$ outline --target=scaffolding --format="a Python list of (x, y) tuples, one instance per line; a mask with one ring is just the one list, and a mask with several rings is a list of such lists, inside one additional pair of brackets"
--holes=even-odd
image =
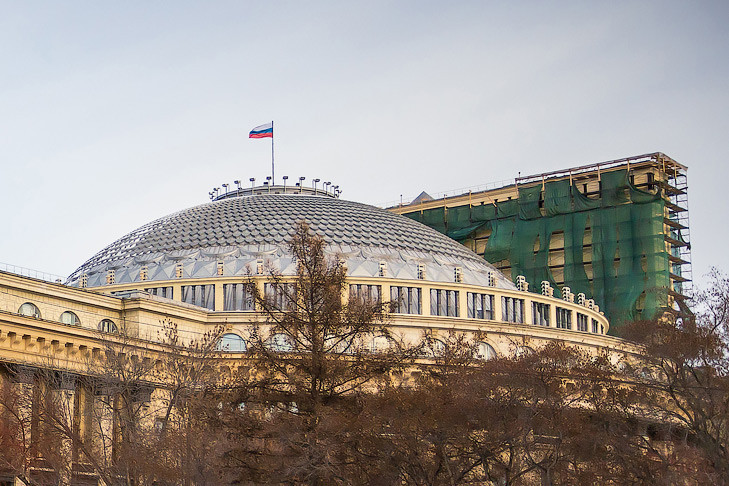
[(630, 320), (653, 318), (665, 311), (678, 312), (686, 308), (684, 302), (691, 290), (690, 242), (686, 168), (660, 152), (557, 171), (517, 178), (514, 184), (493, 190), (430, 201), (422, 201), (416, 205), (396, 208), (399, 213), (426, 224), (472, 248), (513, 278), (522, 274), (533, 288), (540, 288), (541, 282), (548, 281), (555, 287), (558, 296), (562, 285), (595, 300), (611, 321), (611, 330), (619, 333), (620, 325)]

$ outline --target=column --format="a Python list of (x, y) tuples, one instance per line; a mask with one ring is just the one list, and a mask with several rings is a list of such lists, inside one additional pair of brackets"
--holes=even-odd
[(494, 295), (493, 308), (494, 320), (498, 322), (503, 322), (503, 310), (502, 297), (499, 293), (495, 293)]
[(224, 287), (222, 282), (216, 282), (214, 287), (215, 301), (215, 311), (224, 311), (224, 294), (223, 289)]
[(533, 304), (532, 306), (533, 301), (528, 298), (524, 298), (524, 324), (532, 325), (534, 323), (533, 318)]
[(61, 372), (58, 377), (57, 387), (51, 390), (52, 403), (54, 408), (56, 426), (61, 432), (59, 457), (60, 461), (58, 465), (59, 484), (64, 485), (72, 485), (73, 435), (74, 431), (75, 399), (75, 377), (67, 373)]
[(557, 305), (554, 303), (550, 303), (549, 310), (549, 327), (556, 327), (557, 323), (556, 321)]
[(33, 422), (33, 400), (35, 393), (35, 369), (30, 367), (18, 366), (15, 370), (12, 391), (17, 396), (17, 407), (19, 434), (18, 440), (20, 441), (26, 461), (30, 460), (34, 437), (32, 436)]

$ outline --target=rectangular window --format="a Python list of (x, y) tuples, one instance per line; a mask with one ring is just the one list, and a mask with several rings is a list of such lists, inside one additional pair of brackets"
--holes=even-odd
[(459, 316), (459, 291), (436, 289), (431, 289), (430, 293), (431, 305), (431, 315), (457, 317)]
[(173, 299), (173, 287), (169, 286), (169, 287), (145, 288), (144, 290), (152, 295), (153, 295), (169, 299)]
[(506, 322), (523, 323), (524, 307), (524, 301), (525, 300), (511, 297), (502, 297), (502, 320)]
[(392, 312), (406, 314), (421, 314), (421, 289), (415, 287), (394, 286), (390, 287)]
[(549, 326), (549, 320), (550, 308), (549, 304), (542, 303), (538, 302), (532, 302), (532, 310), (533, 324), (543, 326)]
[(249, 288), (249, 284), (241, 283), (236, 283), (232, 284), (223, 284), (224, 302), (224, 311), (245, 311), (254, 310), (253, 295)]
[(292, 283), (282, 283), (278, 284), (272, 283), (264, 283), (264, 293), (266, 301), (276, 310), (287, 311), (294, 309), (296, 302), (296, 286)]
[(577, 313), (576, 322), (577, 320), (577, 330), (579, 331), (588, 332), (588, 316), (580, 313)]
[(467, 315), (469, 318), (484, 319), (493, 319), (493, 295), (487, 294), (473, 293), (469, 292), (467, 295)]
[(559, 307), (556, 307), (556, 327), (563, 329), (572, 329), (572, 314), (571, 310)]
[(353, 284), (349, 286), (350, 292), (350, 301), (358, 301), (367, 304), (377, 304), (381, 302), (381, 285), (375, 285)]
[(595, 319), (593, 319), (591, 320), (592, 324), (592, 332), (594, 333), (598, 333), (599, 331), (599, 322)]
[(214, 310), (215, 308), (215, 285), (190, 285), (181, 287), (182, 293), (182, 302)]

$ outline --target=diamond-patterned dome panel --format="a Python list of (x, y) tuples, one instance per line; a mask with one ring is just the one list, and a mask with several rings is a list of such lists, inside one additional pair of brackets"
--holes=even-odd
[(255, 253), (265, 248), (287, 254), (287, 243), (297, 223), (304, 221), (329, 244), (333, 253), (351, 252), (357, 249), (374, 249), (376, 254), (403, 253), (416, 258), (430, 257), (435, 260), (444, 260), (486, 271), (494, 269), (487, 262), (455, 241), (430, 228), (415, 221), (373, 206), (334, 198), (303, 195), (288, 195), (265, 194), (224, 199), (183, 210), (144, 225), (106, 247), (81, 266), (69, 277), (68, 282), (75, 285), (82, 274), (93, 275), (121, 266), (161, 265), (171, 260), (180, 261), (221, 258), (226, 261), (243, 258), (255, 261)]

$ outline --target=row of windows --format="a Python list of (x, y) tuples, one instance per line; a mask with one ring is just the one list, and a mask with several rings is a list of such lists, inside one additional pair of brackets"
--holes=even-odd
[(572, 312), (568, 309), (560, 307), (556, 307), (556, 327), (563, 329), (572, 329)]
[[(239, 335), (232, 333), (225, 333), (217, 343), (216, 350), (234, 353), (242, 353), (248, 351), (248, 343)], [(265, 344), (268, 349), (279, 352), (291, 352), (295, 350), (296, 346), (292, 339), (287, 335), (280, 333), (275, 333), (266, 340)], [(437, 339), (429, 339), (425, 344), (421, 352), (422, 357), (437, 357), (442, 356), (445, 352), (446, 347), (445, 343)], [(487, 360), (497, 357), (495, 349), (489, 344), (485, 342), (480, 342), (475, 345), (474, 354), (475, 358)], [(387, 337), (383, 336), (374, 336), (368, 346), (368, 349), (372, 352), (381, 352), (385, 351), (390, 347), (390, 343)]]
[(520, 299), (511, 297), (502, 297), (501, 299), (502, 303), (502, 320), (505, 322), (520, 323), (524, 323), (524, 299)]
[(451, 290), (431, 289), (430, 294), (430, 314), (433, 315), (442, 316), (459, 317), (459, 292)]
[(169, 299), (173, 299), (173, 287), (169, 286), (168, 287), (146, 288), (144, 290), (152, 295), (153, 295)]
[(350, 301), (356, 301), (368, 304), (375, 304), (381, 302), (381, 286), (377, 285), (355, 284), (351, 284), (349, 288), (350, 292)]
[(186, 303), (212, 310), (215, 309), (215, 285), (189, 285), (181, 287), (181, 300)]
[(479, 319), (493, 319), (493, 295), (488, 294), (472, 293), (468, 292), (467, 295), (467, 317)]
[(542, 303), (538, 302), (532, 302), (532, 320), (534, 325), (545, 326), (549, 326), (549, 316), (550, 310), (549, 304)]
[[(217, 345), (218, 350), (230, 352), (247, 352), (247, 343), (243, 338), (233, 333), (227, 333), (222, 336)], [(272, 350), (282, 352), (291, 352), (296, 348), (291, 338), (280, 332), (271, 336), (266, 342), (267, 347)], [(432, 339), (427, 342), (423, 355), (435, 357), (442, 355), (445, 349), (445, 345), (441, 340)], [(496, 356), (495, 350), (487, 343), (481, 342), (477, 344), (476, 357), (482, 359), (490, 359)], [(386, 336), (375, 336), (370, 344), (370, 350), (375, 351), (383, 351), (390, 346)], [(24, 303), (19, 310), (19, 314), (40, 318), (40, 311), (33, 303)], [(111, 319), (103, 319), (98, 326), (99, 331), (110, 333), (118, 333), (118, 327)], [(61, 316), (61, 322), (74, 325), (80, 325), (80, 321), (74, 312), (66, 311)], [(446, 299), (446, 311), (451, 303), (449, 294), (444, 293), (442, 297)], [(480, 300), (482, 306), (484, 294), (473, 294), (475, 301)], [(435, 299), (440, 302), (441, 296)], [(484, 297), (492, 297), (487, 295)]]
[[(392, 312), (406, 314), (422, 314), (420, 287), (392, 286), (390, 290), (392, 306)], [(430, 289), (430, 314), (436, 316), (460, 317), (459, 291), (439, 289)], [(254, 310), (253, 296), (247, 283), (224, 284), (224, 311), (247, 311)], [(181, 286), (183, 302), (214, 310), (215, 306), (215, 296), (214, 285)], [(467, 318), (486, 319), (493, 319), (493, 295), (467, 292)], [(265, 283), (264, 293), (268, 301), (277, 308), (289, 307), (295, 296), (295, 285), (288, 283), (277, 284)], [(524, 323), (524, 299), (501, 296), (503, 322)], [(377, 285), (353, 284), (350, 288), (350, 298), (364, 302), (375, 303), (381, 301), (381, 287)], [(550, 326), (549, 304), (532, 301), (532, 325)], [(572, 330), (572, 311), (566, 308), (556, 307), (556, 328)], [(41, 318), (40, 310), (33, 303), (25, 303), (18, 309), (20, 314), (37, 318)], [(72, 312), (66, 311), (60, 315), (60, 322), (71, 325), (81, 325), (78, 316)], [(173, 287), (145, 288), (151, 294), (172, 299)], [(577, 312), (577, 331), (588, 332), (588, 316)], [(592, 333), (604, 333), (604, 326), (592, 318)]]
[(421, 289), (418, 287), (392, 286), (390, 288), (392, 307), (392, 312), (406, 314), (422, 314), (421, 303)]
[[(392, 312), (406, 314), (422, 314), (420, 287), (392, 286), (390, 290), (392, 306)], [(430, 289), (430, 314), (436, 316), (460, 317), (459, 291)], [(236, 284), (224, 284), (224, 311), (247, 311), (254, 310), (253, 296), (244, 282)], [(493, 295), (467, 292), (467, 317), (479, 319), (493, 319)], [(185, 302), (214, 310), (214, 285), (199, 285), (195, 286), (183, 286), (183, 302)], [(524, 323), (524, 299), (509, 297), (502, 297), (502, 318), (505, 322)], [(380, 303), (382, 298), (380, 285), (352, 284), (350, 288), (350, 299), (368, 303)], [(266, 283), (264, 293), (275, 307), (283, 308), (293, 294), (292, 284), (272, 284)], [(538, 302), (532, 302), (532, 324), (550, 327), (549, 304)], [(571, 310), (557, 307), (557, 318), (556, 327), (564, 329), (572, 329)], [(154, 295), (172, 298), (172, 287), (144, 289)], [(587, 315), (578, 313), (577, 331), (588, 332)], [(597, 333), (601, 327), (597, 321), (593, 319), (592, 333)]]
[[(41, 318), (41, 313), (37, 306), (31, 303), (27, 302), (20, 306), (18, 313), (25, 316), (33, 317), (39, 319)], [(69, 311), (65, 311), (60, 315), (59, 322), (69, 325), (80, 326), (81, 322), (78, 316), (73, 312)], [(115, 323), (109, 319), (102, 319), (98, 325), (98, 329), (103, 332), (108, 332), (117, 333), (118, 329)]]
[(236, 283), (232, 284), (223, 284), (224, 302), (224, 311), (249, 311), (254, 310), (253, 294), (250, 292), (249, 285), (244, 283)]
[[(392, 286), (390, 290), (390, 299), (393, 306), (392, 311), (396, 313), (411, 314), (422, 314), (421, 291), (420, 287)], [(247, 283), (223, 284), (224, 311), (247, 311), (254, 310), (254, 302), (253, 295)], [(432, 289), (431, 294), (431, 315), (459, 317), (459, 308), (458, 291)], [(215, 296), (214, 285), (182, 286), (182, 302), (214, 310), (215, 306)], [(292, 283), (275, 284), (265, 283), (264, 294), (273, 306), (279, 308), (290, 307), (295, 291)], [(350, 289), (350, 298), (369, 303), (381, 302), (381, 285), (351, 284)], [(475, 318), (492, 319), (492, 296), (483, 294), (469, 294), (473, 300)], [(173, 287), (146, 288), (145, 290), (153, 295), (169, 298), (173, 297)]]
[[(436, 289), (431, 289), (430, 298), (431, 315), (456, 317), (460, 316), (459, 305), (459, 291)], [(420, 313), (420, 289), (412, 287), (391, 287), (391, 297), (393, 304), (393, 312), (413, 314)], [(479, 319), (493, 319), (493, 295), (467, 292), (467, 317)], [(524, 299), (509, 297), (502, 297), (502, 318), (504, 322), (524, 323)], [(532, 324), (548, 327), (550, 323), (550, 307), (548, 303), (532, 302)], [(572, 312), (568, 309), (557, 307), (556, 326), (563, 329), (572, 329)], [(373, 295), (377, 292), (371, 289), (380, 286), (367, 285), (350, 286), (350, 294), (363, 299), (363, 287)], [(588, 332), (588, 316), (577, 312), (577, 331)], [(604, 333), (604, 326), (592, 318), (592, 333)]]
[(264, 295), (267, 302), (276, 309), (283, 310), (291, 310), (296, 300), (296, 286), (292, 283), (266, 283), (264, 286)]
[[(549, 304), (537, 302), (532, 302), (532, 322), (534, 325), (549, 326), (550, 312), (550, 308)], [(563, 329), (572, 329), (572, 312), (568, 309), (560, 307), (556, 307), (556, 327)], [(576, 329), (582, 332), (589, 332), (588, 323), (590, 319), (587, 315), (578, 312), (576, 315), (577, 324)], [(604, 333), (604, 327), (595, 319), (592, 319), (592, 333)]]
[(577, 329), (578, 331), (587, 332), (588, 330), (588, 316), (585, 315), (580, 313), (577, 313)]

